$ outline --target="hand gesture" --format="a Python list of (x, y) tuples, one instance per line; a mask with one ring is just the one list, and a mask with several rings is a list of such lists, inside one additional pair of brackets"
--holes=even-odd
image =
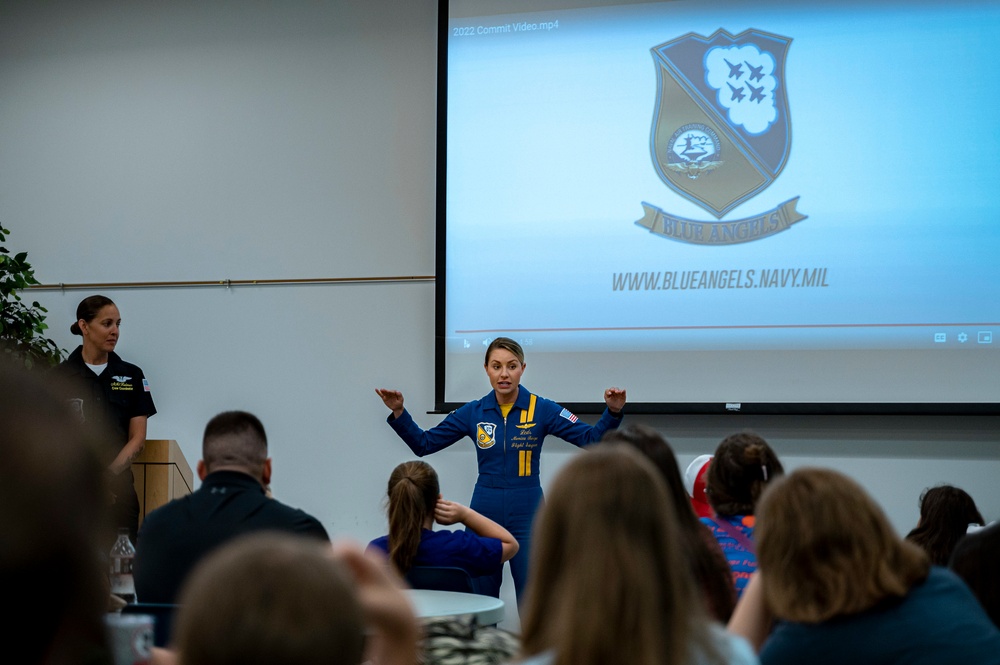
[(626, 390), (615, 387), (611, 387), (604, 391), (604, 399), (609, 410), (615, 413), (621, 412), (626, 402)]
[(380, 397), (386, 406), (392, 411), (394, 418), (402, 416), (404, 399), (402, 394), (399, 390), (379, 389), (375, 389), (376, 394)]
[(464, 522), (464, 514), (466, 510), (465, 506), (456, 502), (449, 501), (439, 497), (435, 507), (435, 520), (442, 525), (450, 525)]

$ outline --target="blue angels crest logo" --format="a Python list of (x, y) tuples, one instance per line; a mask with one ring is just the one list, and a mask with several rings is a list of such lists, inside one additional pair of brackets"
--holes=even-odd
[(496, 425), (492, 423), (484, 423), (482, 422), (477, 424), (477, 436), (476, 443), (479, 448), (484, 449), (491, 448), (495, 443), (495, 433)]
[[(792, 39), (752, 29), (734, 36), (721, 28), (708, 38), (692, 33), (651, 48), (657, 71), (657, 95), (651, 134), (652, 163), (661, 180), (671, 189), (719, 219), (772, 184), (786, 165), (791, 148), (791, 124), (785, 80), (785, 60)], [(674, 239), (701, 244), (728, 244), (756, 239), (785, 229), (804, 218), (794, 210), (797, 197), (776, 208), (746, 219), (729, 222), (699, 222), (672, 216), (644, 202), (646, 217), (636, 223)]]

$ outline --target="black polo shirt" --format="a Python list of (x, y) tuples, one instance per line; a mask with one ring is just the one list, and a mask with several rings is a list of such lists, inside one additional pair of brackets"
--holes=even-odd
[(59, 372), (70, 379), (68, 390), (71, 406), (83, 422), (91, 426), (104, 428), (113, 437), (103, 449), (104, 463), (109, 466), (128, 440), (129, 422), (133, 417), (142, 416), (152, 417), (156, 412), (148, 385), (141, 369), (135, 365), (124, 361), (114, 352), (109, 353), (107, 365), (100, 375), (96, 375), (86, 364), (82, 356), (82, 346), (78, 346), (59, 367)]
[(174, 603), (185, 578), (202, 557), (224, 543), (246, 533), (261, 531), (280, 531), (329, 540), (326, 530), (318, 520), (301, 510), (290, 507), (266, 496), (263, 488), (255, 477), (236, 471), (218, 471), (208, 475), (196, 492), (171, 502), (146, 516), (139, 532), (134, 570), (137, 597), (140, 602)]

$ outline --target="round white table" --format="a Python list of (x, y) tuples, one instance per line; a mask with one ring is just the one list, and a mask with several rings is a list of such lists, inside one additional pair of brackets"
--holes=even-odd
[(490, 625), (499, 623), (504, 617), (504, 602), (498, 598), (476, 594), (422, 589), (408, 589), (408, 594), (418, 618), (425, 619), (474, 615), (479, 625)]

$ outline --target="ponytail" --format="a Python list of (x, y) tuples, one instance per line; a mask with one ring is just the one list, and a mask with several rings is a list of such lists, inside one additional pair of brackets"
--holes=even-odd
[(423, 526), (428, 516), (433, 516), (434, 508), (440, 492), (437, 475), (431, 466), (422, 461), (405, 462), (396, 467), (390, 477), (388, 485), (389, 553), (390, 560), (399, 572), (405, 575), (412, 566), (421, 541)]

